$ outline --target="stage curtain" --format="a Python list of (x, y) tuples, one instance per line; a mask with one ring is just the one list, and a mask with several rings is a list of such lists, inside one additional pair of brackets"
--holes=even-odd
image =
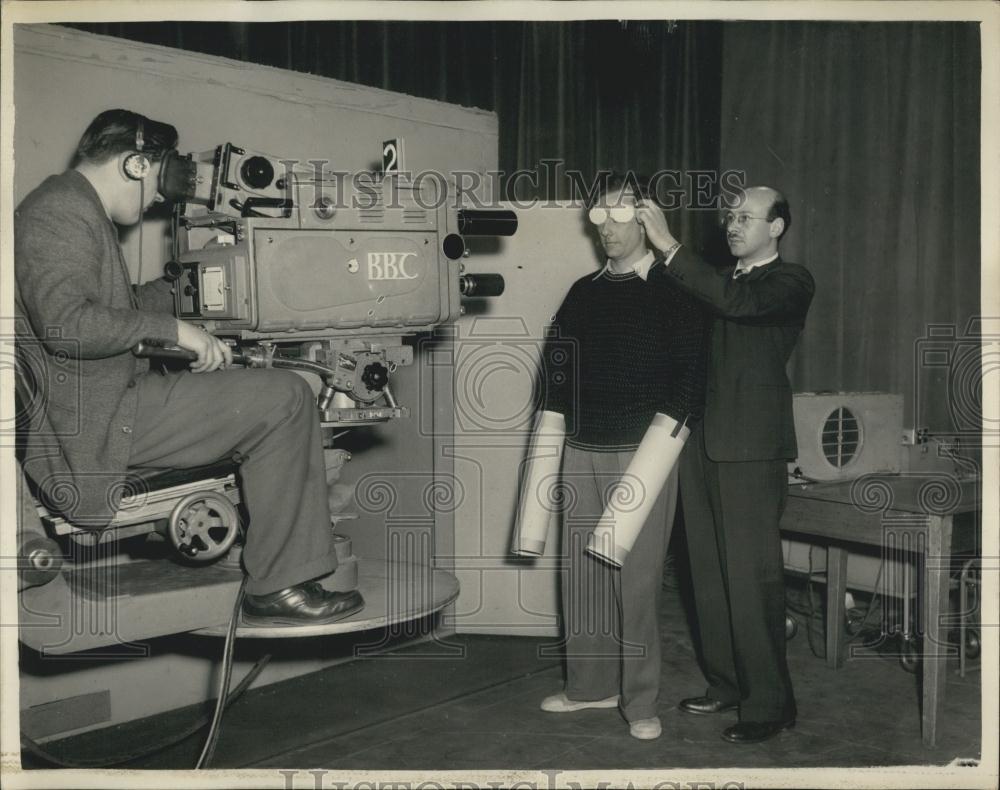
[[(792, 204), (794, 223), (781, 248), (786, 257), (807, 264), (817, 279), (817, 295), (791, 367), (796, 390), (880, 390), (904, 394), (907, 424), (946, 431), (956, 427), (955, 406), (976, 408), (978, 369), (968, 363), (956, 381), (954, 367), (924, 360), (920, 344), (933, 332), (937, 346), (952, 333), (957, 356), (969, 359), (968, 343), (961, 340), (979, 309), (979, 126), (980, 70), (978, 26), (969, 23), (659, 22), (360, 22), (103, 24), (79, 26), (90, 31), (296, 70), (497, 112), (499, 118), (501, 171), (538, 170), (543, 159), (558, 159), (590, 180), (599, 169), (681, 170), (691, 179), (699, 172), (741, 171), (749, 182), (774, 184), (785, 191)], [(728, 259), (712, 210), (672, 211), (671, 223), (678, 235), (722, 263)], [(521, 178), (517, 197), (570, 198), (566, 179), (542, 180), (536, 188)]]
[[(709, 191), (717, 190), (721, 72), (720, 46), (722, 22), (627, 21), (559, 22), (387, 22), (195, 23), (188, 22), (91, 24), (74, 26), (92, 32), (300, 71), (496, 112), (499, 119), (499, 168), (509, 175), (519, 170), (540, 171), (537, 187), (525, 176), (513, 184), (516, 198), (565, 199), (572, 197), (570, 183), (555, 166), (541, 167), (542, 160), (561, 160), (561, 168), (578, 170), (588, 185), (599, 170), (633, 170), (648, 176), (661, 169), (708, 172)], [(673, 225), (696, 246), (718, 242), (713, 215), (681, 208), (670, 213)]]
[[(876, 390), (904, 394), (907, 424), (944, 432), (967, 427), (969, 410), (979, 396), (979, 366), (969, 358), (977, 343), (961, 341), (971, 319), (980, 313), (980, 67), (978, 26), (964, 23), (729, 23), (724, 30), (721, 142), (722, 167), (746, 170), (748, 182), (771, 184), (784, 190), (792, 205), (793, 225), (781, 248), (786, 258), (808, 265), (818, 285), (805, 332), (794, 357), (793, 382), (798, 390)], [(927, 357), (923, 339), (934, 333), (934, 348), (953, 351), (950, 366), (940, 353)]]

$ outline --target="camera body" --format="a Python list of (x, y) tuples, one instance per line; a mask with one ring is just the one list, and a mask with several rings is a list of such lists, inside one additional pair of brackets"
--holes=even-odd
[[(291, 334), (314, 337), (386, 335), (424, 331), (457, 318), (460, 311), (459, 264), (445, 254), (444, 241), (457, 227), (456, 210), (448, 205), (447, 185), (441, 178), (425, 177), (415, 181), (404, 174), (381, 175), (330, 171), (315, 159), (304, 169), (296, 163), (240, 149), (228, 143), (211, 154), (212, 182), (203, 206), (189, 201), (181, 217), (188, 249), (178, 258), (183, 270), (176, 293), (177, 316), (203, 323), (212, 332), (248, 339), (285, 339)], [(460, 247), (457, 233), (451, 243)]]
[(413, 351), (403, 338), (458, 319), (463, 295), (495, 296), (497, 274), (476, 282), (460, 273), (465, 244), (461, 234), (512, 234), (517, 225), (490, 226), (490, 212), (464, 212), (451, 204), (448, 178), (437, 173), (350, 173), (332, 169), (325, 160), (281, 159), (226, 143), (212, 151), (171, 162), (185, 169), (187, 189), (175, 215), (175, 258), (167, 264), (167, 275), (175, 280), (175, 314), (239, 345), (256, 344), (253, 354), (263, 367), (278, 357), (287, 368), (291, 358), (314, 364), (313, 373), (323, 368), (327, 394), (319, 399), (326, 425), (360, 424), (408, 415), (392, 398), (388, 378), (399, 366), (412, 364)]

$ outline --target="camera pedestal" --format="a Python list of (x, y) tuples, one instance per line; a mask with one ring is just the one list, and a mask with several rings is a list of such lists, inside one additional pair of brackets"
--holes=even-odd
[[(381, 628), (417, 619), (441, 610), (457, 598), (459, 591), (458, 579), (450, 573), (424, 565), (393, 560), (363, 558), (357, 562), (358, 576), (357, 588), (365, 599), (365, 608), (360, 612), (344, 620), (329, 624), (294, 626), (237, 626), (236, 638), (295, 638), (347, 633)], [(196, 634), (223, 637), (227, 634), (228, 622), (222, 622), (216, 625), (196, 630)], [(318, 581), (327, 589), (337, 590), (337, 583), (334, 575)]]

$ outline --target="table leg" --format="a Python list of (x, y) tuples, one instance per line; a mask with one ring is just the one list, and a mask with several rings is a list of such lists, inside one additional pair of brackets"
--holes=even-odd
[(952, 531), (952, 516), (930, 516), (924, 560), (924, 588), (923, 623), (922, 672), (923, 676), (922, 717), (922, 729), (923, 743), (927, 746), (935, 746), (937, 722), (944, 703), (948, 656), (947, 634), (942, 625), (944, 616), (949, 610), (949, 576), (947, 559), (950, 554)]
[(847, 550), (836, 546), (828, 546), (827, 551), (826, 624), (826, 662), (828, 667), (835, 669), (842, 667), (845, 659), (844, 625), (846, 616), (845, 607), (847, 560), (848, 554)]

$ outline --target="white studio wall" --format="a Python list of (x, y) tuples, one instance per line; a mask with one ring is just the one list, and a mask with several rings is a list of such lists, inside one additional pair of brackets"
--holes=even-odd
[(558, 634), (558, 576), (560, 540), (550, 533), (543, 556), (533, 560), (514, 559), (511, 554), (511, 540), (518, 498), (518, 483), (535, 411), (540, 405), (535, 380), (544, 333), (572, 283), (584, 275), (597, 273), (605, 261), (593, 229), (580, 206), (553, 203), (518, 210), (518, 234), (503, 240), (496, 254), (471, 256), (466, 265), (469, 273), (500, 271), (507, 280), (504, 295), (485, 301), (457, 322), (454, 350), (455, 412), (454, 441), (441, 445), (441, 452), (454, 458), (456, 476), (466, 487), (455, 511), (455, 573), (462, 587), (453, 617), (458, 632), (543, 636)]
[[(15, 32), (15, 201), (50, 174), (64, 169), (87, 122), (103, 109), (121, 106), (173, 123), (180, 132), (180, 152), (210, 150), (224, 141), (286, 158), (329, 160), (334, 168), (349, 172), (370, 169), (380, 163), (381, 140), (404, 138), (408, 168), (416, 172), (431, 170), (446, 173), (456, 170), (483, 172), (497, 169), (497, 122), (494, 114), (309, 75), (84, 33), (54, 26), (19, 26)], [(167, 221), (144, 227), (143, 279), (158, 277), (167, 254)], [(401, 424), (392, 445), (407, 448), (406, 467), (414, 466), (412, 448), (430, 444)], [(394, 382), (399, 401), (410, 404), (431, 394), (416, 392), (411, 377), (402, 375)], [(134, 276), (138, 269), (138, 234), (132, 228), (123, 234), (123, 246)], [(385, 471), (384, 458), (370, 470), (367, 459), (357, 454), (348, 474), (356, 479), (371, 471)], [(352, 534), (358, 552), (382, 551), (381, 543), (368, 545), (363, 534)]]
[[(407, 168), (414, 172), (489, 171), (497, 169), (497, 121), (494, 114), (309, 75), (43, 25), (16, 26), (14, 36), (15, 202), (48, 176), (66, 168), (83, 128), (101, 111), (121, 106), (173, 124), (180, 130), (180, 153), (206, 151), (227, 142), (283, 158), (324, 159), (341, 171), (371, 170), (380, 164), (382, 140), (404, 138)], [(158, 642), (152, 654), (136, 660), (63, 662), (58, 671), (21, 674), (21, 711), (60, 700), (87, 700), (80, 695), (109, 692), (110, 698), (97, 718), (59, 725), (59, 710), (44, 718), (57, 724), (42, 736), (55, 738), (204, 701), (210, 694), (221, 641), (182, 639), (175, 650), (168, 641)], [(452, 459), (436, 453), (435, 434), (451, 432), (452, 412), (433, 403), (450, 404), (451, 370), (440, 370), (433, 380), (421, 379), (419, 356), (411, 368), (402, 368), (394, 381), (395, 397), (416, 415), (429, 405), (435, 421), (430, 431), (421, 430), (419, 419), (402, 419), (370, 430), (371, 439), (363, 452), (356, 452), (343, 474), (349, 484), (370, 474), (395, 476), (398, 500), (420, 502), (428, 481), (451, 473)], [(262, 685), (320, 669), (338, 658), (329, 644), (318, 639), (282, 651), (282, 658), (271, 663), (255, 684)], [(383, 516), (364, 512), (338, 530), (351, 537), (360, 559), (386, 557), (387, 539)], [(142, 280), (159, 276), (169, 248), (166, 218), (144, 226)], [(454, 542), (453, 514), (430, 512), (430, 521), (417, 526), (447, 550)], [(134, 279), (138, 274), (139, 234), (132, 229), (121, 234)], [(235, 662), (234, 684), (251, 668), (246, 661)]]

